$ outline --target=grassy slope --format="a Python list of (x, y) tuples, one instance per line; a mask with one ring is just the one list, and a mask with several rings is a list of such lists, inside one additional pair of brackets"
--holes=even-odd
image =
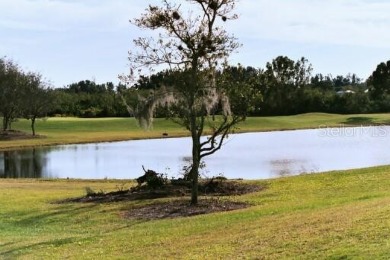
[(84, 194), (84, 187), (88, 186), (96, 190), (114, 191), (123, 185), (127, 187), (132, 184), (118, 181), (102, 181), (98, 182), (84, 181), (0, 180), (0, 258), (39, 259), (61, 259), (65, 258), (78, 259), (153, 259), (170, 258), (193, 259), (218, 259), (256, 258), (281, 259), (285, 258), (316, 259), (320, 258), (343, 259), (358, 257), (361, 259), (383, 259), (390, 255), (390, 189), (390, 167), (377, 167), (367, 169), (299, 176), (262, 181), (268, 188), (263, 192), (232, 198), (236, 200), (252, 202), (253, 207), (244, 210), (178, 219), (153, 221), (127, 220), (121, 217), (122, 212), (133, 208), (141, 202), (124, 202), (108, 204), (50, 204), (55, 200)]
[[(149, 131), (144, 131), (138, 127), (134, 119), (126, 118), (83, 119), (75, 118), (50, 118), (47, 120), (42, 120), (38, 121), (36, 126), (38, 134), (44, 135), (47, 137), (38, 139), (0, 142), (0, 150), (41, 145), (49, 145), (73, 143), (80, 143), (102, 141), (110, 141), (134, 139), (157, 138), (162, 137), (162, 133), (167, 133), (171, 136), (184, 136), (188, 134), (186, 130), (168, 120), (162, 119), (156, 119), (153, 129)], [(323, 126), (358, 125), (365, 124), (365, 125), (382, 123), (385, 124), (390, 124), (390, 114), (354, 115), (340, 115), (315, 113), (292, 116), (266, 117), (259, 117), (249, 118), (243, 123), (239, 125), (238, 132), (247, 132), (277, 130), (308, 128), (317, 128)], [(20, 130), (29, 132), (29, 122), (25, 120), (21, 120), (13, 124), (13, 129)]]

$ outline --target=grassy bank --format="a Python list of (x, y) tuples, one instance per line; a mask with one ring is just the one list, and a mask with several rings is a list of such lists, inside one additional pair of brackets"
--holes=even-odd
[[(152, 130), (148, 131), (144, 131), (137, 126), (135, 119), (129, 118), (114, 118), (92, 119), (68, 118), (50, 118), (46, 120), (39, 120), (36, 124), (37, 133), (46, 137), (44, 138), (22, 140), (0, 141), (0, 150), (25, 147), (62, 144), (125, 140), (134, 139), (159, 138), (164, 132), (171, 136), (184, 136), (188, 134), (186, 130), (181, 128), (169, 120), (163, 119), (156, 119)], [(358, 125), (390, 124), (390, 114), (350, 115), (343, 115), (315, 113), (301, 115), (291, 116), (265, 117), (257, 117), (249, 118), (244, 122), (238, 126), (237, 132), (249, 132), (279, 130), (311, 128), (316, 128), (324, 126), (336, 126), (345, 125), (349, 126)], [(30, 132), (28, 120), (19, 120), (13, 124), (13, 129)]]
[(233, 200), (250, 202), (253, 206), (243, 210), (184, 218), (152, 221), (123, 219), (123, 213), (143, 203), (152, 203), (152, 201), (136, 202), (122, 202), (103, 204), (52, 204), (55, 200), (85, 195), (85, 186), (97, 190), (109, 191), (129, 187), (131, 183), (122, 181), (28, 180), (0, 180), (0, 258), (7, 259), (152, 259), (176, 258), (185, 259), (235, 259), (239, 258), (260, 259), (282, 259), (286, 258), (303, 259), (386, 259), (390, 254), (390, 188), (390, 166), (374, 168), (290, 177), (258, 182), (268, 187), (261, 192), (232, 198)]

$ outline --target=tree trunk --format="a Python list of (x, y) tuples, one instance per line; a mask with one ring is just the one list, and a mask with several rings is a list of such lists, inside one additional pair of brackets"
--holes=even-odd
[[(191, 178), (192, 184), (191, 201), (191, 205), (196, 205), (198, 202), (198, 182), (199, 176), (200, 156), (200, 137), (197, 131), (195, 126), (191, 131), (192, 137), (192, 157)], [(197, 118), (194, 118), (194, 123), (196, 119)]]
[(191, 205), (196, 205), (198, 202), (198, 188), (199, 170), (200, 160), (198, 144), (200, 142), (195, 143), (194, 141), (193, 145), (193, 149), (192, 156), (193, 157), (192, 164), (191, 172), (192, 184), (191, 201)]
[(36, 119), (34, 115), (32, 118), (31, 116), (31, 123), (32, 135), (35, 136), (35, 121)]
[(2, 122), (3, 120), (2, 125), (2, 130), (5, 131), (6, 131), (6, 126), (5, 117), (3, 117), (3, 118)]
[(9, 119), (5, 114), (3, 117), (3, 131), (6, 131), (8, 129), (9, 123)]

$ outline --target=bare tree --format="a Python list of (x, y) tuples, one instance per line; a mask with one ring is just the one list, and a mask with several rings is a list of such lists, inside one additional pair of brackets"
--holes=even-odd
[[(130, 75), (121, 79), (135, 82), (146, 68), (151, 71), (164, 65), (175, 78), (175, 84), (168, 86), (163, 86), (146, 97), (140, 97), (138, 106), (128, 106), (130, 111), (144, 127), (150, 127), (155, 108), (159, 105), (169, 105), (170, 118), (187, 129), (190, 133), (192, 140), (192, 164), (190, 174), (192, 189), (191, 204), (198, 204), (198, 188), (199, 168), (202, 158), (210, 155), (221, 149), (224, 140), (237, 124), (246, 118), (247, 109), (240, 109), (236, 114), (233, 108), (238, 107), (231, 103), (230, 94), (237, 94), (237, 89), (231, 91), (221, 75), (221, 69), (226, 62), (226, 58), (239, 47), (237, 40), (223, 29), (223, 24), (231, 20), (237, 19), (237, 15), (232, 13), (235, 7), (237, 0), (194, 0), (180, 1), (180, 5), (167, 0), (162, 0), (162, 6), (149, 6), (140, 18), (130, 21), (136, 26), (143, 29), (158, 30), (159, 38), (139, 38), (134, 40), (135, 51), (129, 51), (129, 58), (131, 69)], [(243, 102), (245, 100), (235, 98), (236, 101)], [(207, 138), (200, 138), (207, 133)], [(218, 112), (219, 116), (211, 116)], [(244, 92), (238, 94), (244, 97)]]

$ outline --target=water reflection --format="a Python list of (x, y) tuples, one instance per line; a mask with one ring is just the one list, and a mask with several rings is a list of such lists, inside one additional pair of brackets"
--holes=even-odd
[(297, 160), (293, 160), (286, 159), (282, 160), (272, 160), (270, 161), (272, 172), (276, 175), (282, 176), (280, 177), (291, 175), (293, 172), (294, 167), (295, 169), (295, 164), (299, 163), (299, 161)]
[[(377, 129), (350, 129), (346, 131), (327, 129), (288, 131), (231, 135), (222, 150), (205, 159), (206, 168), (202, 172), (202, 176), (215, 176), (221, 174), (229, 178), (262, 179), (305, 173), (356, 168), (390, 164), (390, 158), (385, 151), (390, 147), (390, 127), (381, 127), (380, 136)], [(144, 140), (121, 142), (75, 145), (66, 145), (49, 148), (38, 148), (29, 150), (0, 152), (0, 178), (68, 178), (99, 179), (108, 178), (125, 179), (136, 178), (143, 173), (142, 167), (163, 173), (167, 173), (169, 177), (178, 177), (183, 171), (183, 167), (191, 164), (191, 140), (187, 138), (174, 138), (170, 139)]]
[(313, 164), (309, 163), (311, 162), (307, 160), (289, 159), (283, 159), (279, 160), (270, 160), (270, 167), (271, 171), (274, 176), (283, 177), (293, 175), (297, 173), (305, 174), (314, 173), (318, 172), (319, 170), (317, 166)]
[(0, 178), (42, 178), (43, 174), (43, 170), (46, 166), (47, 161), (45, 157), (45, 152), (41, 150), (37, 149), (30, 149), (32, 150), (12, 151), (7, 151), (0, 153)]

